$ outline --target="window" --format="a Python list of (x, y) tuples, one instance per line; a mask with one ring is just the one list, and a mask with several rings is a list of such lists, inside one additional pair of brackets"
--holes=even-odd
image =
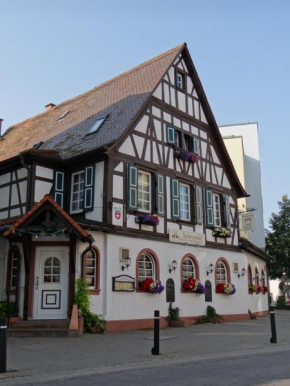
[(220, 196), (217, 194), (213, 194), (214, 216), (214, 226), (219, 227), (221, 226), (221, 219), (220, 202)]
[(138, 261), (138, 282), (139, 286), (141, 285), (143, 281), (149, 278), (154, 280), (155, 278), (155, 269), (154, 260), (150, 253), (144, 252), (141, 256)]
[(20, 253), (18, 247), (14, 246), (13, 246), (11, 251), (10, 254), (9, 268), (10, 277), (8, 277), (7, 283), (10, 288), (10, 290), (14, 291), (18, 287), (20, 268)]
[(64, 119), (70, 112), (70, 110), (66, 111), (59, 117), (58, 121), (60, 121)]
[(146, 212), (151, 212), (151, 174), (143, 171), (138, 171), (138, 210)]
[(185, 134), (184, 133), (184, 138), (185, 150), (186, 150), (190, 152), (192, 152), (193, 148), (192, 143), (192, 139), (189, 135)]
[(264, 270), (262, 270), (261, 273), (261, 285), (264, 286), (266, 285), (266, 280)]
[(184, 281), (190, 278), (196, 279), (196, 270), (195, 265), (192, 259), (190, 258), (186, 258), (183, 260), (182, 267), (182, 281)]
[(255, 269), (255, 283), (258, 287), (259, 285), (259, 274), (257, 266)]
[(107, 117), (108, 116), (104, 116), (104, 117), (98, 119), (95, 123), (91, 128), (88, 134), (96, 133), (105, 121)]
[(99, 253), (97, 249), (93, 246), (85, 251), (82, 256), (82, 265), (83, 263), (82, 276), (83, 278), (86, 282), (88, 286), (90, 293), (99, 293)]
[(227, 282), (227, 269), (226, 265), (223, 261), (219, 261), (216, 266), (216, 284), (228, 283)]
[(175, 130), (175, 146), (181, 148), (182, 146), (181, 136), (181, 132), (177, 130)]
[(60, 261), (58, 258), (54, 257), (50, 257), (45, 261), (43, 269), (43, 282), (46, 283), (60, 283), (61, 273), (61, 266)]
[(195, 194), (195, 223), (200, 224), (202, 225), (203, 221), (202, 202), (202, 189), (201, 187), (196, 185), (194, 190)]
[(182, 72), (177, 71), (176, 76), (176, 83), (177, 87), (184, 90), (185, 88), (185, 79), (184, 74), (180, 73)]
[(189, 187), (190, 186), (179, 183), (179, 188), (180, 208), (180, 219), (185, 220), (190, 220), (190, 210), (189, 191)]
[(249, 285), (252, 284), (252, 271), (250, 266), (248, 266), (248, 283)]
[(73, 173), (72, 176), (72, 183), (71, 204), (71, 213), (77, 213), (82, 211), (84, 206), (84, 186), (85, 180), (84, 182), (85, 175), (84, 171), (80, 171), (82, 172)]
[(199, 138), (195, 137), (193, 137), (193, 152), (198, 155), (200, 155), (200, 142)]

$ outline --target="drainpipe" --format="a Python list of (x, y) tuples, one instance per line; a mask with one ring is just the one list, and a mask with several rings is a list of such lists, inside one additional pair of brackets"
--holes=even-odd
[(27, 170), (28, 174), (27, 179), (27, 188), (26, 205), (26, 212), (31, 208), (28, 208), (29, 204), (32, 204), (28, 201), (30, 201), (30, 191), (32, 186), (31, 177), (31, 167), (25, 164), (24, 160), (24, 156), (22, 154), (20, 157), (20, 161), (23, 167)]
[(107, 250), (108, 246), (108, 237), (107, 233), (103, 233), (104, 237), (104, 254), (103, 252), (104, 260), (102, 265), (103, 267), (103, 284), (102, 286), (104, 290), (103, 291), (103, 315), (105, 320), (107, 320), (107, 306), (108, 298), (107, 300), (108, 292), (107, 284), (108, 266), (108, 260), (107, 262), (108, 252)]

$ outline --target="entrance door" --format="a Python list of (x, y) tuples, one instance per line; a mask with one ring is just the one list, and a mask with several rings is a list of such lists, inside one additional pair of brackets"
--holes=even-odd
[(55, 247), (36, 247), (35, 266), (34, 299), (33, 319), (67, 319), (68, 284), (69, 266), (69, 251), (67, 247)]

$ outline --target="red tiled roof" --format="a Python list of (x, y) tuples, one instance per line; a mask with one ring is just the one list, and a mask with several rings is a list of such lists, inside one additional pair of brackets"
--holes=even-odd
[(78, 224), (76, 222), (72, 217), (59, 206), (51, 196), (47, 194), (48, 195), (45, 195), (41, 201), (37, 203), (34, 207), (25, 214), (18, 220), (16, 221), (14, 225), (4, 232), (3, 236), (6, 237), (15, 232), (15, 230), (23, 224), (27, 219), (47, 202), (48, 202), (59, 212), (61, 216), (65, 218), (78, 233), (85, 239), (86, 239), (90, 236), (88, 232), (86, 231)]

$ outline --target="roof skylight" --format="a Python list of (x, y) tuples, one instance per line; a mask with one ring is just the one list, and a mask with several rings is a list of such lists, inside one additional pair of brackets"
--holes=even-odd
[(108, 117), (106, 116), (103, 117), (98, 119), (92, 127), (88, 133), (89, 134), (96, 133), (102, 125), (106, 119)]
[(41, 141), (33, 145), (34, 150), (35, 149), (39, 149), (43, 143), (43, 141)]
[(69, 114), (70, 110), (66, 111), (58, 118), (58, 121), (62, 120)]

